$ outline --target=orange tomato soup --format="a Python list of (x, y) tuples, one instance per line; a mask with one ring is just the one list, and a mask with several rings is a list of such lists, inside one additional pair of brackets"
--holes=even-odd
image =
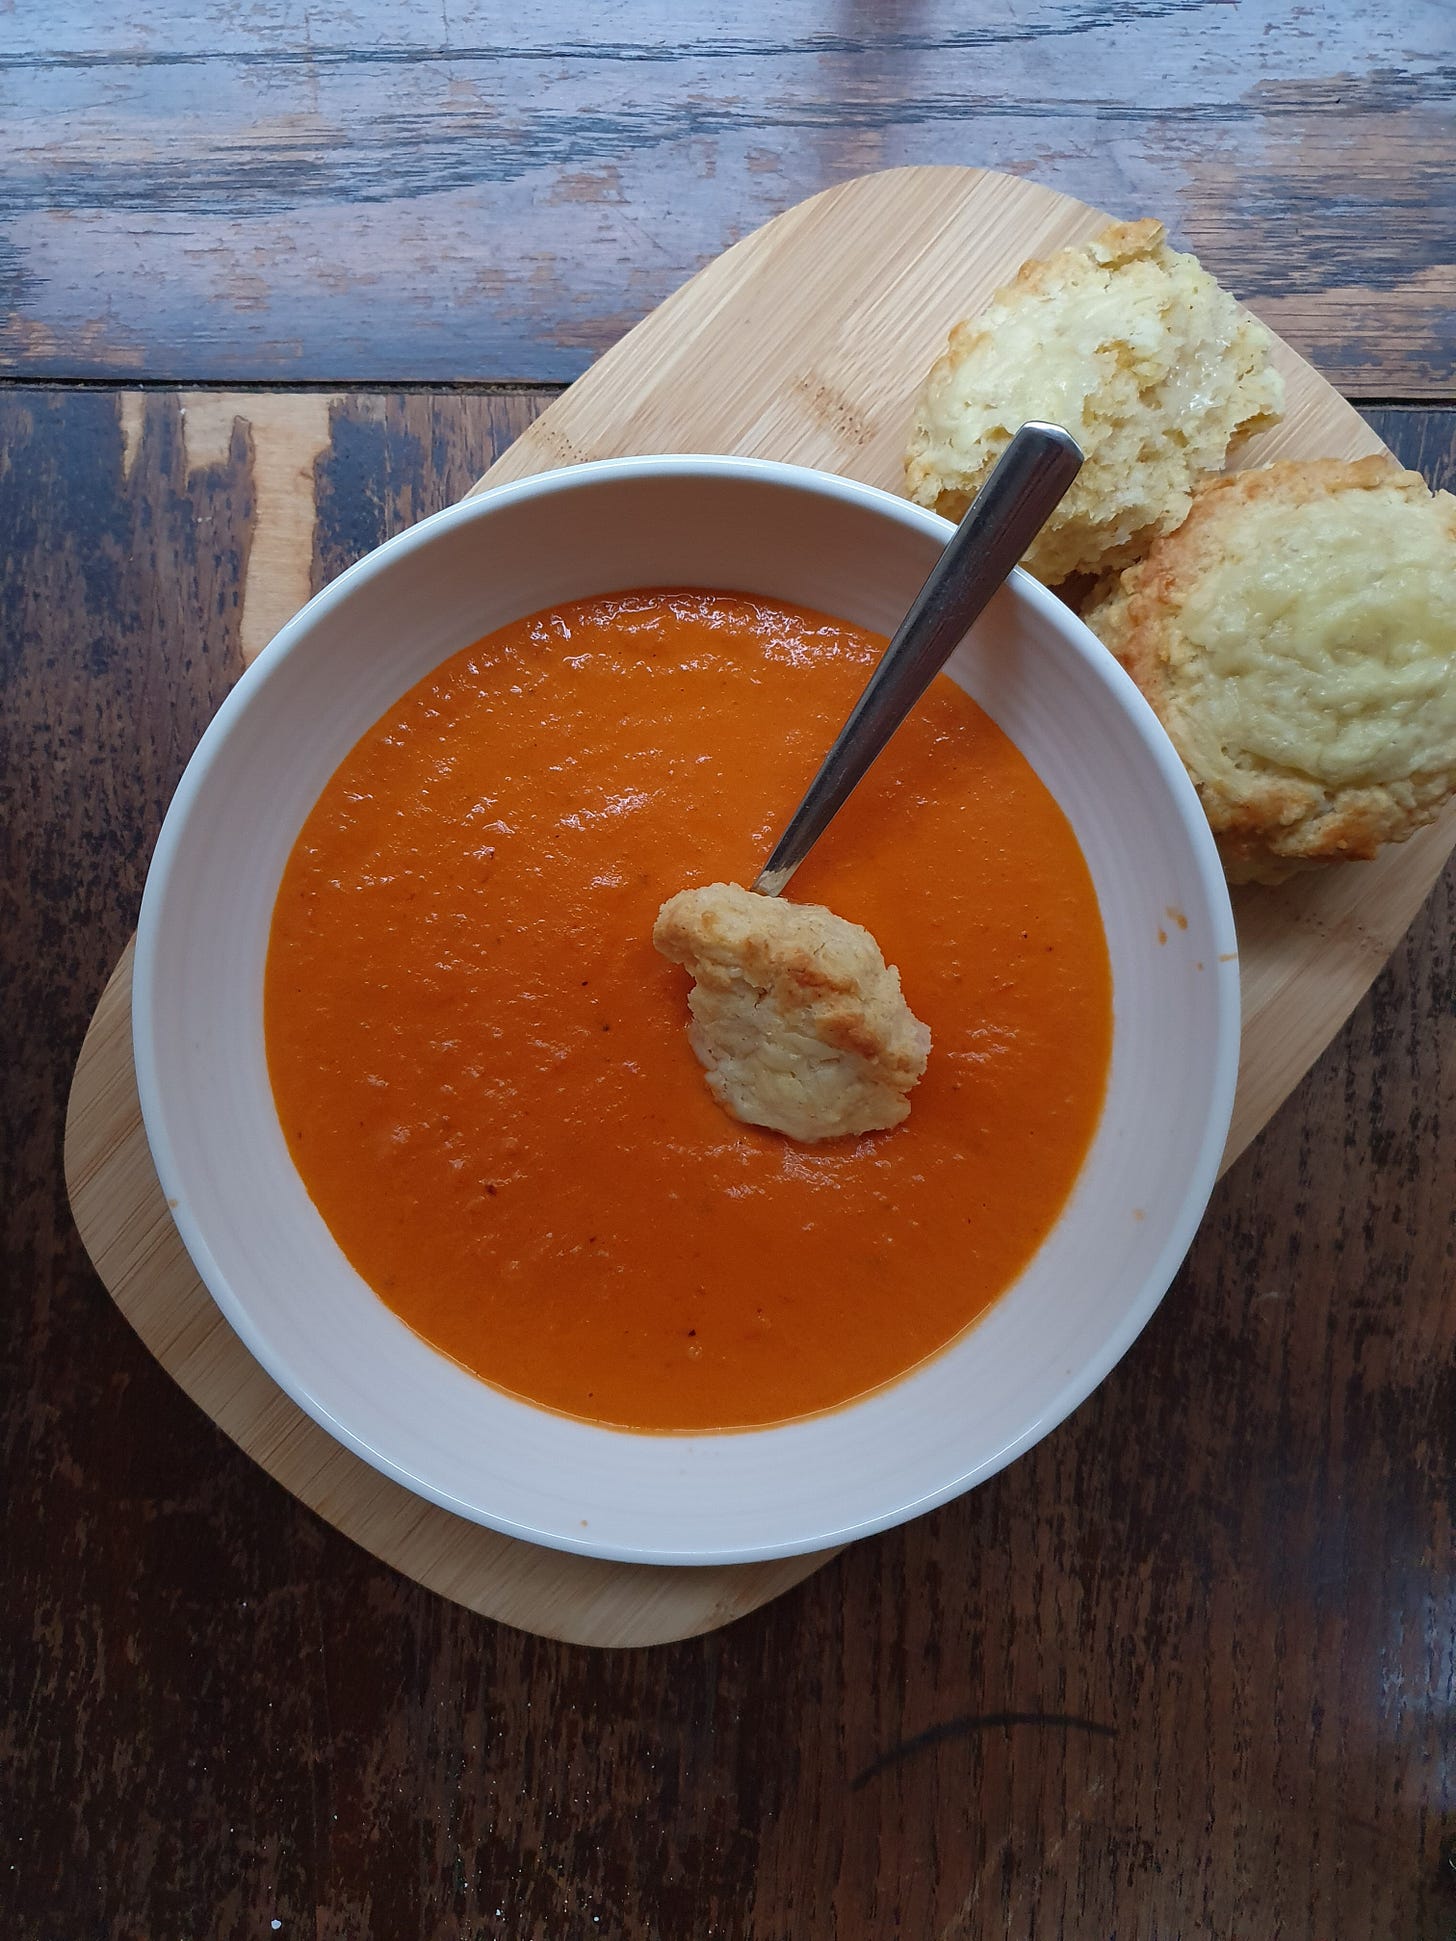
[(792, 605), (686, 589), (589, 599), (523, 619), (450, 659), (391, 708), (340, 765), (305, 824), (281, 881), (266, 967), (265, 1032), (278, 1115), (299, 1172), (340, 1247), (370, 1286), (425, 1339), (492, 1384), (558, 1412), (631, 1429), (684, 1432), (760, 1425), (835, 1407), (908, 1371), (957, 1337), (1014, 1280), (1058, 1217), (1091, 1142), (1104, 1092), (1113, 1029), (1109, 964), (1093, 886), (1069, 824), (1019, 751), (949, 679), (939, 678), (793, 882), (792, 893), (869, 927), (934, 1041), (907, 1123), (892, 1131), (807, 1147), (731, 1119), (713, 1102), (686, 1037), (688, 980), (649, 941), (660, 902), (685, 885), (752, 878), (884, 647), (881, 638)]

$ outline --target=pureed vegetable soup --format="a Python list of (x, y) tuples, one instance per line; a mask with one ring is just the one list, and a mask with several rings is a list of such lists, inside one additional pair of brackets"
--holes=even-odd
[(563, 605), (504, 628), (446, 662), (392, 707), (341, 764), (305, 823), (280, 885), (266, 970), (265, 1032), (277, 1111), (299, 1174), (341, 1248), (371, 1288), (424, 1338), (497, 1387), (560, 1412), (637, 1430), (692, 1431), (761, 1425), (837, 1406), (903, 1374), (958, 1336), (1015, 1278), (1054, 1223), (1090, 1146), (1104, 1093), (1112, 1033), (1110, 969), (1094, 889), (1069, 824), (1016, 748), (953, 682), (937, 680), (791, 885), (872, 931), (934, 1043), (907, 1122), (896, 1130), (809, 1146), (736, 1122), (712, 1101), (686, 1035), (688, 977), (653, 951), (652, 924), (663, 898), (693, 883), (751, 879), (884, 647), (882, 638), (785, 603), (691, 590), (650, 590)]

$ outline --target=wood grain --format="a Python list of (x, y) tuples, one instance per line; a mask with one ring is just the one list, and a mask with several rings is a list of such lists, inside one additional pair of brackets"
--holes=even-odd
[[(843, 471), (888, 486), (897, 480), (911, 395), (945, 328), (921, 313), (970, 309), (1025, 256), (1095, 232), (1103, 216), (1037, 185), (963, 170), (892, 171), (832, 190), (765, 226), (686, 286), (530, 425), (489, 471), (483, 486), (577, 458), (677, 448), (745, 450)], [(738, 1615), (807, 1575), (812, 1560), (709, 1573), (642, 1571), (548, 1556), (414, 1501), (328, 1441), (251, 1362), (190, 1270), (155, 1183), (129, 1075), (129, 965), (113, 981), (84, 1046), (71, 1099), (65, 1154), (74, 1212), (92, 1258), (128, 1318), (183, 1387), (280, 1481), (383, 1558), (484, 1613), (575, 1642), (622, 1645), (676, 1639)], [(1241, 901), (1244, 1041), (1228, 1158), (1241, 1151), (1349, 1014), (1424, 899), (1456, 835), (1456, 811), (1445, 823), (1365, 866)], [(1310, 370), (1280, 346), (1287, 391), (1284, 422), (1248, 449), (1252, 459), (1292, 452), (1350, 457), (1378, 446), (1367, 425)], [(297, 450), (318, 444), (318, 399), (294, 401), (301, 421), (285, 440), (283, 473), (298, 482)], [(876, 302), (857, 311), (836, 301), (834, 266), (853, 260)], [(266, 521), (260, 489), (254, 531), (306, 527), (306, 517), (279, 509)], [(258, 574), (250, 560), (241, 604), (245, 631)], [(230, 408), (215, 399), (212, 418), (225, 431)]]
[[(84, 393), (0, 395), (0, 788), (7, 1083), (0, 1094), (6, 1299), (0, 1303), (0, 1541), (0, 1804), (9, 1928), (27, 1941), (282, 1936), (681, 1937), (1074, 1936), (1446, 1941), (1456, 1910), (1439, 1858), (1456, 1792), (1453, 1519), (1456, 1299), (1456, 882), (1449, 874), (1340, 1038), (1226, 1179), (1173, 1292), (1123, 1365), (1053, 1438), (973, 1495), (850, 1551), (788, 1596), (715, 1636), (650, 1652), (588, 1653), (487, 1623), (378, 1564), (277, 1488), (180, 1394), (124, 1324), (85, 1263), (60, 1191), (61, 1112), (85, 1020), (135, 917), (145, 856), (187, 750), (239, 667), (237, 577), (249, 554), (253, 459), (246, 419), (219, 461), (187, 466), (175, 396), (145, 398), (126, 474), (119, 398)], [(537, 400), (344, 397), (319, 464), (313, 573), (322, 579), (405, 522), (461, 494)], [(1438, 483), (1456, 484), (1456, 413), (1385, 412), (1375, 429)]]
[(1447, 0), (1312, 9), (1277, 0), (936, 0), (782, 0), (640, 0), (630, 8), (524, 0), (507, 14), (481, 0), (404, 10), (379, 0), (324, 0), (301, 13), (274, 0), (98, 9), (79, 0), (8, 0), (0, 46), (0, 111), (8, 157), (0, 188), (0, 369), (18, 373), (214, 381), (569, 380), (697, 268), (743, 234), (817, 189), (883, 166), (959, 161), (1021, 173), (1125, 215), (1157, 213), (1346, 392), (1450, 397), (1456, 384), (1456, 160), (1451, 17)]

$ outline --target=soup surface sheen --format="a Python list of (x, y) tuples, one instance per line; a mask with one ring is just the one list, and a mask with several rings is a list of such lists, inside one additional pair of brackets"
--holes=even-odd
[(934, 1039), (928, 1070), (899, 1129), (810, 1147), (734, 1121), (712, 1101), (686, 1035), (688, 978), (653, 951), (651, 925), (667, 894), (716, 879), (749, 882), (884, 647), (881, 638), (790, 605), (692, 590), (651, 591), (591, 599), (523, 619), (450, 659), (399, 701), (347, 756), (309, 816), (282, 878), (266, 966), (265, 1029), (276, 1108), (298, 1171), (339, 1245), (369, 1285), (424, 1338), (497, 1387), (572, 1416), (640, 1430), (684, 1432), (765, 1424), (833, 1407), (900, 1376), (961, 1333), (1017, 1276), (1057, 1218), (1091, 1141), (1105, 1088), (1113, 1025), (1108, 957), (1090, 876), (1068, 823), (1020, 753), (956, 685), (940, 677), (795, 879), (792, 893), (869, 927)]

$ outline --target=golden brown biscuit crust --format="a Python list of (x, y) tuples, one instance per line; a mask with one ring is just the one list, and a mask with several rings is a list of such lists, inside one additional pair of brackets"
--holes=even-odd
[[(1087, 621), (1126, 667), (1159, 716), (1196, 784), (1231, 882), (1277, 883), (1305, 868), (1343, 859), (1366, 859), (1434, 818), (1456, 787), (1456, 750), (1436, 698), (1456, 683), (1456, 607), (1446, 607), (1444, 589), (1456, 592), (1456, 501), (1382, 455), (1354, 461), (1288, 461), (1210, 481), (1197, 492), (1187, 521), (1095, 597)], [(1257, 577), (1263, 540), (1273, 591), (1232, 646), (1205, 609), (1222, 579), (1241, 587)], [(1258, 687), (1260, 655), (1291, 658), (1294, 678), (1284, 686)], [(1271, 692), (1284, 695), (1285, 718), (1269, 724), (1253, 715)], [(1359, 761), (1336, 739), (1344, 717), (1364, 734)], [(1384, 681), (1385, 720), (1361, 721), (1359, 702), (1379, 702)], [(1244, 680), (1255, 699), (1230, 708), (1228, 680)], [(1249, 752), (1278, 741), (1282, 761)]]
[(717, 1101), (737, 1117), (807, 1142), (890, 1128), (909, 1114), (908, 1092), (925, 1071), (930, 1035), (905, 1004), (896, 970), (887, 966), (870, 933), (822, 907), (753, 894), (738, 885), (720, 883), (678, 893), (662, 905), (652, 936), (657, 950), (692, 974), (690, 1039)]
[(1167, 248), (1161, 222), (1147, 219), (1111, 224), (1090, 241), (1026, 263), (977, 317), (958, 324), (924, 384), (912, 418), (905, 459), (906, 495), (952, 519), (961, 518), (1020, 423), (1036, 418), (1062, 424), (1084, 448), (1084, 469), (1022, 562), (1048, 584), (1122, 567), (1140, 555), (1157, 533), (1176, 527), (1186, 514), (1193, 485), (1222, 469), (1231, 444), (1279, 417), (1283, 383), (1268, 363), (1272, 338), (1192, 257)]

